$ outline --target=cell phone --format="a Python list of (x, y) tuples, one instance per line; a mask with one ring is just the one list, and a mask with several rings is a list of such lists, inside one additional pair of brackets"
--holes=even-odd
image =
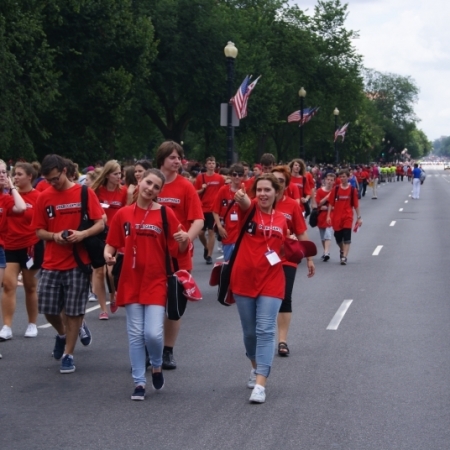
[(62, 238), (67, 240), (67, 238), (71, 235), (73, 235), (71, 234), (73, 233), (68, 230), (64, 230), (61, 235)]

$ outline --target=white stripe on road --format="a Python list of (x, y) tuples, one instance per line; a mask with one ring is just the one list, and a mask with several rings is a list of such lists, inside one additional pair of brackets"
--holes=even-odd
[(326, 329), (329, 330), (337, 330), (339, 325), (348, 309), (353, 301), (352, 299), (348, 300), (344, 300), (343, 302), (330, 322)]
[(396, 222), (397, 221), (392, 221), (390, 224), (391, 227), (395, 226)]
[(408, 200), (405, 200), (405, 203), (408, 203)]
[(411, 197), (411, 195), (407, 196), (410, 197)]
[[(87, 313), (91, 312), (100, 308), (100, 305), (95, 305), (97, 306), (94, 306), (85, 310), (85, 313)], [(46, 324), (36, 327), (42, 329), (51, 327), (51, 325), (50, 323), (46, 323)], [(106, 305), (108, 305), (111, 303), (108, 301), (107, 300)]]
[(378, 245), (380, 246), (377, 246), (373, 253), (371, 254), (375, 256), (376, 256), (380, 254), (380, 252), (383, 247), (383, 245)]
[(399, 212), (402, 212), (403, 210), (403, 208), (401, 208), (400, 207)]

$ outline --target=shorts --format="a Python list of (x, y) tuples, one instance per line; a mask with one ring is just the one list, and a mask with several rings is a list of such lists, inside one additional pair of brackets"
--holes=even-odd
[(351, 228), (344, 228), (338, 231), (334, 231), (334, 236), (337, 244), (339, 245), (340, 243), (347, 244), (351, 244)]
[(211, 212), (204, 212), (204, 225), (202, 231), (211, 230), (213, 230), (215, 222), (214, 219), (213, 213)]
[(285, 276), (285, 293), (284, 297), (280, 306), (279, 313), (292, 313), (292, 293), (295, 280), (297, 267), (290, 266), (286, 265), (283, 265), (283, 269)]
[[(6, 262), (9, 263), (18, 263), (21, 269), (27, 270), (28, 268), (26, 264), (29, 259), (29, 248), (23, 248), (16, 250), (5, 250)], [(29, 270), (37, 270), (41, 268), (43, 260), (44, 252), (44, 243), (41, 239), (33, 247), (33, 257), (34, 263)]]
[(38, 285), (38, 304), (39, 314), (58, 315), (64, 310), (67, 316), (79, 316), (84, 315), (88, 299), (90, 283), (90, 276), (82, 271), (79, 267), (62, 271), (42, 269)]
[(332, 227), (328, 227), (326, 228), (319, 228), (320, 236), (321, 240), (323, 241), (327, 240), (331, 240), (332, 236)]
[(6, 268), (6, 265), (5, 252), (4, 248), (0, 246), (0, 269), (2, 269)]

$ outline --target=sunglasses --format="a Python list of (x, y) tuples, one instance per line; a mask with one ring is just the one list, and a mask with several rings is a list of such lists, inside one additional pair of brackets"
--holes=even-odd
[(234, 172), (230, 175), (233, 177), (242, 177), (244, 174), (240, 172)]
[(51, 183), (55, 183), (58, 182), (62, 174), (62, 172), (60, 172), (58, 176), (50, 178), (45, 178), (47, 182), (51, 184)]

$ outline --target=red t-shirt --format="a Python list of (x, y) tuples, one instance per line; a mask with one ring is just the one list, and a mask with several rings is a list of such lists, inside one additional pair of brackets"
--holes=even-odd
[(124, 186), (120, 186), (120, 189), (116, 189), (113, 191), (109, 191), (105, 186), (101, 186), (95, 191), (100, 203), (109, 204), (109, 208), (104, 208), (104, 211), (107, 217), (107, 222), (109, 226), (112, 219), (119, 209), (126, 206), (127, 200), (127, 188)]
[(248, 193), (253, 185), (254, 181), (255, 181), (255, 177), (251, 177), (244, 181), (243, 181), (245, 188), (247, 192)]
[(210, 176), (206, 173), (202, 173), (197, 176), (195, 183), (195, 188), (197, 191), (201, 189), (203, 184), (208, 185), (203, 193), (199, 194), (201, 199), (202, 207), (203, 212), (212, 212), (215, 200), (216, 197), (220, 189), (224, 184), (224, 178), (220, 175), (215, 173)]
[(13, 197), (11, 195), (3, 193), (3, 190), (0, 190), (0, 247), (5, 247), (4, 237), (6, 233), (7, 223), (7, 216), (12, 210), (15, 204)]
[(235, 193), (231, 189), (231, 185), (226, 185), (221, 187), (216, 198), (213, 208), (213, 212), (218, 214), (221, 219), (223, 219), (226, 212), (228, 211), (225, 217), (224, 227), (227, 232), (227, 238), (222, 238), (222, 243), (226, 245), (236, 243), (239, 233), (239, 218), (242, 214), (242, 211), (236, 203), (228, 210), (228, 207), (234, 199)]
[[(320, 208), (318, 208), (318, 225), (317, 223), (318, 228), (325, 228), (329, 227), (329, 226), (326, 221), (327, 218), (328, 201), (327, 201), (323, 204), (327, 209), (323, 210)], [(316, 192), (316, 197), (315, 195), (317, 205), (328, 195), (332, 192), (333, 192), (334, 187), (329, 191), (328, 192), (322, 187), (323, 188), (319, 188)], [(333, 213), (331, 213), (331, 218), (333, 215)]]
[[(147, 211), (134, 204), (120, 209), (112, 219), (106, 243), (117, 249), (124, 248), (124, 258), (118, 286), (117, 301), (118, 306), (135, 303), (146, 305), (154, 305), (165, 306), (167, 295), (167, 277), (165, 260), (166, 252), (166, 239), (164, 233), (161, 213), (160, 209)], [(178, 257), (178, 244), (173, 238), (173, 234), (177, 232), (180, 223), (171, 208), (166, 208), (168, 227), (168, 245), (170, 256)], [(132, 247), (136, 247), (135, 266), (133, 269), (134, 252)]]
[[(333, 187), (328, 201), (330, 205), (334, 206), (332, 220), (332, 225), (334, 230), (337, 231), (347, 228), (352, 228), (353, 222), (353, 208), (357, 208), (359, 204), (358, 201), (358, 196), (357, 189), (349, 186), (345, 189), (340, 186), (338, 187), (336, 196), (336, 187)], [(353, 200), (351, 203), (351, 194), (353, 191)]]
[[(292, 176), (291, 178), (290, 185), (297, 185), (300, 196), (299, 198), (302, 198), (307, 196), (311, 196), (311, 187), (309, 183), (308, 178), (303, 176), (297, 177)], [(300, 203), (300, 205), (302, 212), (306, 210), (305, 209), (303, 203)]]
[(42, 192), (49, 188), (51, 185), (45, 180), (46, 179), (42, 180), (37, 184), (35, 188), (38, 192)]
[[(296, 235), (303, 234), (307, 230), (307, 226), (299, 205), (298, 202), (284, 195), (284, 198), (276, 203), (276, 210), (282, 213), (285, 217), (290, 234), (294, 234)], [(288, 265), (296, 268), (298, 264), (286, 261), (283, 257), (282, 264), (284, 265)]]
[(285, 194), (290, 198), (295, 200), (299, 200), (301, 198), (299, 189), (297, 185), (292, 183), (291, 182), (285, 191)]
[[(58, 191), (52, 186), (41, 193), (37, 200), (36, 207), (31, 226), (35, 230), (42, 229), (54, 233), (58, 233), (64, 230), (78, 230), (81, 220), (81, 194), (82, 186), (78, 184), (74, 184), (71, 188), (63, 191)], [(77, 265), (73, 255), (73, 245), (69, 244), (65, 245), (61, 245), (52, 240), (46, 242), (43, 265), (43, 269), (60, 271), (74, 269)], [(88, 188), (88, 205), (87, 209), (90, 220), (100, 220), (103, 214), (103, 210), (100, 206), (98, 199), (94, 192)], [(77, 249), (80, 257), (84, 264), (89, 264), (89, 257), (82, 243), (79, 243)]]
[(16, 213), (11, 210), (8, 213), (8, 223), (6, 229), (6, 234), (4, 235), (5, 245), (5, 249), (10, 250), (17, 250), (30, 247), (39, 241), (35, 230), (31, 225), (38, 197), (40, 196), (40, 192), (34, 189), (25, 193), (21, 193), (21, 196), (25, 202), (27, 208), (25, 212), (21, 213)]
[[(251, 232), (245, 232), (237, 253), (236, 259), (233, 266), (231, 275), (230, 288), (234, 294), (255, 298), (259, 296), (268, 296), (283, 299), (285, 294), (285, 278), (281, 262), (272, 266), (266, 257), (267, 247), (274, 251), (281, 257), (281, 249), (287, 234), (287, 224), (284, 215), (278, 211), (273, 211), (272, 215), (261, 212), (257, 205), (252, 221)], [(247, 226), (246, 219), (252, 208), (257, 202), (253, 199), (251, 208), (241, 217), (240, 226)]]
[[(165, 183), (159, 195), (158, 200), (159, 204), (167, 206), (172, 209), (180, 223), (182, 224), (185, 230), (189, 230), (191, 223), (195, 220), (204, 220), (201, 203), (198, 195), (194, 187), (190, 181), (178, 174), (174, 181), (169, 183)], [(178, 256), (179, 269), (192, 270), (192, 255), (189, 251)]]

